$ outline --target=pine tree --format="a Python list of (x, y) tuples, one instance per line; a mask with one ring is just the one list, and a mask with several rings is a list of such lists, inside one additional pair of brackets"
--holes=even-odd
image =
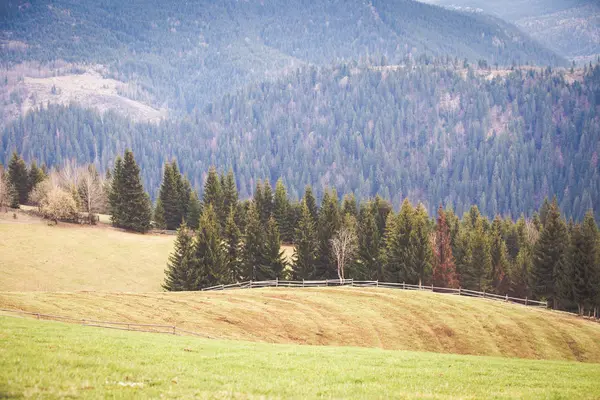
[(109, 209), (111, 216), (112, 225), (116, 227), (122, 227), (124, 219), (124, 213), (122, 196), (124, 191), (123, 186), (123, 160), (119, 155), (115, 161), (114, 167), (111, 175), (109, 193)]
[(166, 291), (181, 291), (196, 290), (196, 269), (195, 267), (193, 253), (194, 247), (192, 234), (184, 222), (178, 230), (176, 239), (174, 243), (174, 251), (170, 254), (165, 275), (165, 281), (162, 286)]
[(341, 223), (337, 194), (335, 190), (326, 190), (322, 202), (318, 217), (318, 225), (317, 229), (318, 235), (316, 269), (315, 270), (316, 274), (315, 279), (333, 279), (337, 278), (337, 269), (336, 260), (332, 250), (330, 242), (333, 237), (340, 227)]
[(240, 281), (243, 279), (242, 268), (242, 254), (241, 233), (235, 222), (235, 210), (231, 209), (225, 225), (223, 241), (224, 241), (226, 259), (225, 261), (226, 279), (228, 283), (235, 283)]
[(44, 173), (42, 169), (38, 167), (34, 159), (31, 164), (28, 173), (28, 193), (30, 193), (36, 186), (47, 178), (46, 174)]
[(30, 187), (29, 186), (29, 179), (26, 165), (23, 159), (14, 151), (8, 167), (8, 181), (14, 190), (11, 205), (12, 208), (19, 208), (19, 204), (26, 204), (28, 197)]
[(491, 287), (499, 294), (506, 294), (509, 288), (507, 280), (505, 278), (508, 271), (508, 253), (506, 243), (502, 237), (501, 226), (502, 222), (500, 218), (496, 217), (492, 225), (490, 245), (491, 263), (491, 271), (490, 275)]
[(567, 264), (568, 235), (566, 225), (560, 214), (557, 203), (555, 198), (549, 208), (546, 217), (546, 222), (539, 239), (535, 247), (533, 256), (532, 287), (533, 294), (540, 298), (546, 298), (553, 307), (557, 308), (559, 301), (564, 295), (562, 290), (565, 279), (565, 272)]
[(266, 180), (261, 186), (260, 181), (257, 185), (256, 193), (255, 202), (261, 223), (265, 226), (273, 214), (273, 192), (270, 184), (268, 180)]
[(236, 184), (234, 175), (231, 169), (223, 180), (222, 188), (223, 194), (223, 201), (224, 209), (228, 216), (231, 210), (232, 209), (236, 209), (238, 204), (239, 198)]
[(489, 291), (491, 287), (491, 276), (492, 264), (489, 239), (484, 229), (483, 217), (478, 216), (473, 229), (471, 232), (471, 237), (470, 242), (471, 262), (463, 273), (463, 279), (461, 283), (467, 288), (479, 291)]
[(358, 218), (358, 210), (356, 198), (353, 194), (348, 194), (343, 197), (341, 213), (345, 216), (346, 215), (350, 215), (355, 218)]
[(583, 314), (585, 306), (594, 307), (595, 299), (598, 289), (597, 265), (598, 259), (598, 230), (591, 210), (586, 215), (582, 225), (576, 225), (571, 236), (570, 261), (572, 266), (573, 276), (572, 278), (574, 299), (578, 306), (580, 314)]
[(413, 265), (412, 261), (414, 256), (411, 240), (411, 236), (413, 232), (413, 224), (414, 210), (412, 204), (406, 199), (405, 199), (397, 216), (392, 213), (388, 214), (388, 222), (386, 226), (384, 258), (385, 262), (385, 272), (386, 280), (393, 282), (405, 282), (413, 284), (416, 283), (416, 271), (412, 270)]
[(182, 223), (182, 217), (180, 207), (180, 195), (178, 185), (180, 178), (179, 174), (172, 164), (166, 163), (163, 170), (163, 178), (160, 189), (158, 198), (162, 207), (165, 230), (175, 230)]
[(194, 230), (198, 229), (199, 223), (199, 219), (201, 215), (202, 211), (202, 205), (195, 190), (191, 190), (189, 197), (188, 205), (188, 209), (186, 217), (186, 221), (190, 228)]
[(438, 210), (438, 216), (435, 234), (433, 243), (434, 257), (432, 279), (434, 285), (440, 287), (447, 287), (454, 288), (458, 286), (458, 282), (456, 278), (456, 269), (452, 252), (449, 229), (446, 220), (445, 213), (441, 207)]
[(303, 197), (303, 201), (307, 206), (314, 223), (316, 227), (318, 221), (318, 217), (319, 209), (311, 186), (307, 185), (305, 188), (305, 192)]
[(196, 290), (224, 283), (226, 274), (225, 267), (226, 259), (221, 237), (220, 238), (217, 217), (211, 202), (204, 209), (199, 221), (199, 227), (196, 234), (195, 244), (193, 249), (196, 274), (195, 284)]
[(273, 206), (273, 215), (279, 228), (281, 237), (284, 242), (289, 243), (292, 241), (293, 235), (293, 227), (291, 226), (290, 215), (291, 205), (288, 198), (285, 186), (283, 184), (282, 180), (277, 180)]
[(371, 203), (366, 205), (361, 205), (357, 222), (357, 237), (358, 243), (355, 262), (350, 265), (349, 274), (352, 278), (360, 280), (384, 280), (381, 258), (381, 240), (375, 219), (375, 212)]
[(143, 233), (150, 229), (152, 213), (151, 205), (149, 197), (145, 192), (141, 181), (140, 170), (131, 151), (126, 150), (122, 164), (122, 169), (117, 179), (120, 181), (116, 188), (119, 192), (117, 196), (119, 203), (117, 207), (119, 210), (119, 227), (126, 229)]
[(216, 214), (220, 227), (224, 226), (225, 222), (220, 220), (223, 215), (223, 206), (224, 202), (222, 188), (220, 183), (218, 174), (215, 167), (210, 167), (204, 186), (203, 197), (203, 208), (206, 208), (212, 204), (213, 210)]
[(317, 240), (315, 224), (309, 208), (306, 201), (302, 201), (301, 216), (297, 228), (296, 227), (294, 254), (292, 260), (292, 272), (294, 280), (308, 279), (315, 275), (316, 255)]
[(154, 228), (162, 230), (166, 229), (165, 214), (164, 208), (161, 201), (160, 197), (156, 200), (156, 204), (153, 213), (153, 224)]
[(432, 259), (433, 255), (429, 235), (430, 230), (429, 225), (429, 218), (426, 210), (423, 204), (419, 204), (415, 210), (413, 222), (413, 233), (410, 238), (410, 246), (412, 249), (412, 256), (411, 261), (412, 265), (409, 269), (414, 271), (420, 285), (431, 275), (432, 263)]
[(269, 279), (284, 278), (283, 274), (286, 266), (286, 262), (283, 250), (281, 248), (281, 243), (278, 225), (273, 216), (268, 221), (266, 233), (265, 253), (264, 257), (266, 270), (269, 272)]
[(244, 236), (243, 251), (243, 268), (244, 280), (264, 280), (269, 279), (270, 274), (266, 269), (264, 256), (266, 252), (266, 234), (264, 226), (261, 222), (256, 204), (252, 202), (249, 207), (246, 220), (246, 231)]

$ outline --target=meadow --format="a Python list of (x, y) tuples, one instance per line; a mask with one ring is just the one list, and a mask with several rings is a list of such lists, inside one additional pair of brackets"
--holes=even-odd
[(340, 398), (471, 399), (475, 398), (498, 399), (597, 399), (600, 395), (600, 364), (591, 364), (453, 355), (345, 347), (325, 347), (268, 344), (215, 340), (146, 333), (135, 333), (0, 316), (0, 397), (91, 398)]

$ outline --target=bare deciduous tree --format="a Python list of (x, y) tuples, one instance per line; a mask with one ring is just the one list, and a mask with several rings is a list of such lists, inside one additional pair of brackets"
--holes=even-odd
[(94, 215), (104, 209), (106, 201), (104, 186), (102, 179), (92, 164), (87, 167), (80, 167), (77, 173), (78, 181), (77, 183), (78, 193), (81, 199), (81, 205), (84, 211), (88, 213), (91, 222), (93, 223)]
[(338, 276), (341, 282), (345, 279), (344, 277), (345, 263), (351, 258), (357, 247), (357, 237), (355, 231), (350, 223), (344, 223), (335, 236), (331, 239), (331, 243), (337, 262), (337, 268)]

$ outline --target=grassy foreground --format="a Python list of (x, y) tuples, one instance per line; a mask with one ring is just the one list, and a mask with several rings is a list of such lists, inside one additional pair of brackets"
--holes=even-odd
[(240, 398), (266, 397), (285, 398), (453, 398), (553, 398), (592, 399), (600, 397), (600, 364), (590, 364), (434, 354), (373, 349), (278, 345), (190, 338), (166, 335), (125, 332), (0, 316), (0, 397), (40, 397), (53, 398), (71, 396), (86, 398), (157, 398), (161, 397)]
[(600, 362), (600, 324), (578, 318), (572, 315), (488, 300), (422, 292), (369, 288), (326, 288), (294, 289), (274, 288), (270, 289), (252, 289), (217, 292), (155, 293), (50, 293), (40, 292), (18, 293), (0, 293), (0, 308), (15, 309), (64, 316), (112, 321), (165, 324), (223, 339), (318, 345), (375, 347), (387, 349), (542, 359)]

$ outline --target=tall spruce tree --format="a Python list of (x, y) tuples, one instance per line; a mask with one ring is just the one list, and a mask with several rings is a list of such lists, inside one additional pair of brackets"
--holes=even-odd
[(175, 230), (182, 223), (182, 216), (180, 208), (180, 196), (178, 184), (181, 179), (179, 175), (178, 170), (174, 169), (172, 164), (166, 163), (163, 170), (163, 178), (159, 192), (158, 200), (160, 201), (161, 208), (156, 208), (157, 213), (162, 210), (163, 216), (159, 215), (159, 220), (164, 221), (165, 229), (170, 230)]
[(474, 222), (474, 226), (471, 232), (470, 246), (471, 262), (463, 273), (461, 284), (466, 288), (479, 291), (490, 291), (491, 287), (491, 277), (492, 263), (490, 249), (490, 244), (488, 236), (484, 229), (484, 217), (478, 216)]
[(235, 221), (235, 209), (232, 208), (229, 213), (224, 230), (223, 238), (225, 249), (225, 263), (226, 276), (228, 283), (235, 283), (243, 280), (242, 265), (242, 252), (241, 233)]
[(319, 210), (316, 199), (311, 186), (307, 185), (305, 188), (305, 192), (303, 197), (303, 201), (307, 206), (311, 216), (315, 225), (315, 227), (318, 222), (318, 216)]
[(423, 204), (420, 203), (415, 210), (413, 221), (413, 232), (410, 238), (412, 251), (411, 265), (410, 270), (414, 271), (419, 284), (420, 285), (428, 278), (431, 276), (432, 264), (432, 259), (433, 255), (429, 235), (430, 231), (428, 214)]
[(173, 252), (170, 254), (165, 272), (165, 280), (162, 286), (166, 291), (188, 291), (197, 289), (196, 282), (196, 269), (194, 261), (194, 246), (192, 233), (184, 222), (178, 229)]
[(326, 190), (324, 194), (318, 218), (318, 225), (317, 229), (318, 235), (316, 269), (316, 274), (315, 278), (320, 279), (333, 279), (337, 278), (337, 263), (331, 247), (330, 241), (341, 226), (341, 221), (337, 194), (335, 190)]
[(355, 218), (358, 218), (358, 208), (356, 198), (352, 193), (344, 196), (343, 198), (341, 211), (342, 215), (350, 215)]
[(270, 279), (270, 272), (265, 264), (266, 244), (266, 234), (264, 225), (261, 222), (257, 206), (254, 201), (250, 203), (246, 218), (246, 230), (244, 235), (243, 252), (243, 269), (244, 279), (253, 280), (265, 280)]
[(38, 167), (35, 159), (31, 164), (29, 168), (28, 175), (28, 193), (30, 193), (36, 186), (47, 178), (46, 174), (44, 173), (42, 169)]
[(355, 279), (362, 280), (384, 280), (381, 256), (381, 239), (375, 217), (376, 210), (374, 210), (371, 203), (361, 205), (357, 221), (357, 248), (355, 261), (349, 267), (349, 276)]
[(219, 226), (223, 228), (225, 221), (219, 220), (223, 215), (223, 206), (224, 202), (222, 189), (217, 171), (215, 167), (210, 167), (204, 186), (203, 195), (203, 208), (207, 208), (211, 204), (219, 222)]
[[(134, 158), (133, 152), (126, 149), (122, 163), (121, 171), (115, 173), (114, 179), (117, 183), (113, 189), (118, 192), (116, 196), (117, 204), (111, 205), (111, 209), (115, 208), (118, 209), (118, 227), (125, 229), (143, 233), (148, 231), (151, 226), (152, 211), (149, 197), (145, 192), (141, 181), (140, 170)], [(115, 165), (115, 172), (117, 169), (117, 165)]]
[(392, 212), (388, 216), (388, 222), (386, 226), (384, 258), (385, 262), (385, 276), (387, 281), (394, 282), (405, 282), (415, 284), (416, 271), (412, 270), (413, 265), (412, 260), (414, 256), (411, 237), (413, 233), (413, 227), (414, 209), (411, 203), (406, 198), (402, 204), (399, 214), (395, 216)]
[(563, 284), (568, 277), (564, 275), (567, 267), (568, 234), (566, 224), (562, 218), (559, 211), (556, 198), (549, 207), (545, 220), (546, 220), (539, 239), (536, 244), (533, 255), (532, 288), (533, 294), (539, 298), (546, 298), (553, 308), (557, 308), (560, 300), (564, 297), (563, 289)]
[(224, 283), (226, 280), (226, 273), (225, 268), (226, 262), (226, 258), (222, 240), (219, 234), (219, 229), (216, 212), (214, 210), (213, 205), (209, 203), (204, 209), (199, 221), (199, 227), (196, 233), (196, 237), (193, 251), (194, 255), (194, 262), (196, 270), (196, 278), (195, 282), (196, 290)]
[(201, 215), (202, 211), (202, 205), (195, 190), (191, 190), (189, 197), (188, 205), (188, 209), (186, 217), (186, 220), (189, 227), (194, 230), (198, 229), (199, 223), (199, 219)]
[(598, 284), (597, 270), (598, 256), (598, 230), (592, 212), (587, 212), (583, 224), (574, 227), (571, 237), (570, 261), (572, 266), (573, 278), (572, 276), (574, 301), (578, 304), (579, 313), (583, 314), (585, 307), (594, 307), (596, 294), (599, 289)]
[(224, 209), (228, 216), (231, 210), (237, 208), (239, 197), (236, 184), (234, 175), (232, 170), (229, 171), (226, 177), (224, 177), (222, 185), (223, 197), (223, 201)]
[(167, 228), (165, 220), (165, 213), (164, 208), (162, 204), (162, 201), (159, 196), (156, 202), (153, 212), (153, 225), (155, 229), (159, 229), (163, 230)]
[(124, 212), (122, 196), (124, 195), (123, 182), (123, 159), (119, 156), (117, 156), (110, 178), (109, 196), (109, 211), (111, 215), (111, 221), (113, 226), (118, 227), (122, 226), (124, 219)]
[(309, 208), (305, 200), (301, 206), (301, 216), (296, 230), (294, 252), (292, 260), (292, 272), (294, 280), (309, 279), (315, 275), (317, 239), (315, 224)]
[(269, 273), (269, 279), (281, 278), (285, 278), (283, 274), (287, 263), (286, 262), (283, 250), (281, 248), (281, 242), (279, 228), (275, 219), (271, 217), (268, 222), (266, 232), (265, 252), (264, 256), (266, 269)]
[(506, 294), (509, 288), (508, 283), (506, 278), (509, 267), (508, 254), (506, 243), (502, 236), (502, 220), (497, 216), (493, 222), (490, 234), (491, 271), (490, 276), (491, 286), (497, 294)]
[(293, 228), (291, 225), (291, 212), (292, 208), (288, 198), (287, 192), (282, 180), (277, 180), (273, 205), (273, 216), (279, 228), (281, 238), (284, 242), (289, 243), (292, 241), (293, 235)]
[(11, 207), (18, 208), (20, 204), (26, 204), (30, 188), (27, 167), (23, 159), (14, 151), (8, 166), (8, 181), (13, 189), (13, 197), (11, 203)]

